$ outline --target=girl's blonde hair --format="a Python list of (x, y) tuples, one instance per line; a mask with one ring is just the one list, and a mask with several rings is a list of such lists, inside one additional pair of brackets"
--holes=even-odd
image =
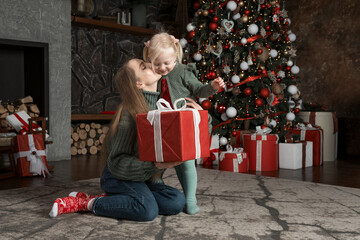
[(129, 60), (121, 67), (120, 67), (115, 76), (115, 80), (116, 86), (122, 100), (110, 124), (109, 130), (106, 137), (106, 140), (102, 149), (102, 158), (105, 162), (108, 156), (107, 151), (107, 145), (109, 140), (116, 134), (118, 129), (117, 127), (119, 123), (121, 115), (123, 110), (127, 110), (134, 119), (136, 119), (136, 114), (141, 113), (145, 113), (149, 111), (149, 107), (148, 106), (145, 98), (141, 91), (136, 84), (138, 80), (137, 79), (134, 70), (128, 66)]
[(145, 46), (143, 50), (143, 57), (144, 61), (152, 63), (152, 67), (154, 70), (154, 66), (153, 63), (156, 58), (166, 50), (170, 48), (172, 48), (177, 55), (177, 62), (181, 62), (183, 54), (182, 46), (181, 45), (178, 39), (177, 39), (173, 36), (167, 33), (160, 33), (153, 35), (151, 39), (147, 42), (146, 41)]

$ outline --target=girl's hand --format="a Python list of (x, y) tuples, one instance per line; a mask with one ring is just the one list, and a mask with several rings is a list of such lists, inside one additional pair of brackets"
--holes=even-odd
[(175, 162), (154, 162), (154, 163), (156, 167), (157, 168), (159, 169), (172, 168), (183, 163), (182, 161), (177, 161)]
[(186, 102), (186, 105), (189, 107), (193, 108), (197, 110), (203, 110), (203, 108), (197, 103), (192, 99), (187, 97), (185, 99), (189, 102)]
[(222, 78), (219, 77), (217, 78), (211, 82), (211, 86), (212, 86), (214, 90), (219, 90), (221, 88), (225, 88), (225, 84)]

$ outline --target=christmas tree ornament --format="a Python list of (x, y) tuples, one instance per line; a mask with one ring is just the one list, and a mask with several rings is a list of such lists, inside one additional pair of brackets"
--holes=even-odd
[(246, 38), (242, 38), (241, 41), (242, 46), (243, 45), (247, 44), (247, 39)]
[(201, 65), (204, 67), (207, 66), (207, 65), (206, 61), (202, 61)]
[(260, 91), (260, 96), (264, 98), (265, 98), (269, 97), (270, 93), (270, 90), (267, 88), (262, 88)]
[(248, 87), (243, 90), (245, 91), (243, 91), (245, 96), (250, 96), (252, 93), (252, 89)]
[(247, 23), (249, 19), (248, 16), (244, 15), (241, 19), (241, 20), (243, 23)]
[(291, 112), (290, 112), (286, 114), (286, 118), (288, 121), (292, 121), (295, 120), (295, 114)]
[(247, 62), (243, 61), (244, 62), (241, 62), (240, 66), (241, 70), (245, 70), (243, 71), (248, 70), (249, 66)]
[(273, 93), (278, 95), (278, 94), (282, 93), (283, 89), (283, 87), (278, 83), (274, 83), (271, 88), (272, 88), (272, 91)]
[(227, 121), (228, 119), (227, 113), (222, 113), (220, 117), (222, 121)]
[(289, 100), (288, 103), (289, 109), (291, 109), (295, 107), (295, 102), (293, 100)]
[(232, 30), (234, 26), (234, 22), (230, 20), (224, 19), (221, 24), (225, 29), (228, 33), (232, 31), (230, 30)]
[(278, 51), (275, 49), (271, 49), (270, 51), (270, 55), (272, 58), (276, 58), (278, 55)]
[(298, 114), (300, 111), (300, 109), (298, 108), (296, 108), (293, 110), (294, 114)]
[(300, 72), (300, 68), (297, 66), (295, 65), (291, 67), (291, 73), (294, 74), (298, 74)]
[(240, 77), (237, 75), (233, 75), (231, 78), (231, 82), (234, 84), (236, 84), (240, 82)]
[(239, 76), (240, 78), (244, 78), (245, 77), (245, 73), (243, 71), (241, 72), (240, 72)]
[(240, 88), (236, 87), (234, 88), (232, 88), (232, 93), (236, 96), (240, 94), (241, 92)]
[(227, 65), (225, 67), (224, 65), (223, 71), (225, 74), (229, 74), (231, 72), (231, 68)]
[(203, 10), (203, 14), (202, 12), (203, 16), (205, 16), (205, 17), (209, 15), (209, 11), (207, 10)]
[(277, 126), (277, 122), (273, 119), (270, 121), (270, 125), (273, 127), (276, 127)]
[(300, 92), (298, 89), (297, 93), (292, 95), (292, 98), (296, 100), (298, 100), (300, 97)]
[(217, 27), (218, 29), (218, 24), (214, 22), (210, 22), (209, 25), (209, 29), (212, 31), (216, 31)]
[(259, 56), (260, 55), (263, 53), (263, 49), (260, 48), (256, 50), (256, 52)]
[(189, 23), (188, 25), (187, 23), (186, 29), (189, 33), (190, 32), (194, 30), (195, 30), (195, 26), (191, 23)]
[(241, 18), (241, 17), (240, 13), (238, 13), (233, 16), (233, 20), (235, 20), (235, 21)]
[(235, 137), (239, 134), (238, 133), (237, 131), (233, 131), (232, 133), (231, 131), (231, 134), (234, 138)]
[(188, 34), (188, 38), (190, 39), (194, 38), (194, 37), (196, 33), (195, 31), (190, 31)]
[(291, 67), (292, 65), (293, 67), (293, 61), (289, 60), (287, 62), (287, 66)]
[(239, 1), (239, 6), (242, 7), (244, 6), (244, 2), (243, 1)]
[(185, 38), (181, 38), (179, 42), (180, 42), (180, 45), (184, 48), (188, 42), (187, 41)]
[(226, 108), (225, 104), (221, 103), (217, 105), (216, 108), (218, 113), (225, 113), (226, 112)]
[(294, 42), (296, 39), (296, 35), (293, 33), (292, 33), (288, 35), (289, 40), (292, 42)]
[(294, 85), (289, 85), (287, 89), (288, 92), (292, 95), (296, 94), (298, 90), (298, 88)]
[(261, 107), (264, 103), (263, 99), (259, 98), (256, 98), (254, 102), (256, 106), (260, 107), (260, 105)]
[(236, 10), (237, 6), (237, 4), (233, 1), (228, 1), (228, 3), (226, 5), (227, 10), (232, 11)]
[(195, 53), (193, 57), (195, 61), (200, 61), (202, 59), (202, 55), (199, 53)]
[(250, 24), (247, 30), (248, 30), (249, 34), (254, 35), (256, 35), (258, 33), (259, 29), (259, 27), (255, 24)]
[(269, 52), (268, 48), (262, 46), (257, 50), (261, 50), (261, 53), (258, 55), (258, 59), (263, 62), (265, 62), (267, 59), (268, 61), (268, 59), (270, 55), (269, 56)]
[(209, 100), (205, 100), (201, 103), (201, 107), (205, 110), (210, 110), (212, 106), (211, 102)]
[(216, 16), (215, 15), (212, 19), (212, 21), (216, 23), (217, 22), (219, 21), (219, 18)]
[(232, 107), (230, 107), (226, 109), (226, 114), (228, 118), (233, 118), (237, 115), (237, 111), (236, 108)]
[(199, 16), (200, 14), (201, 16), (203, 12), (202, 9), (200, 9), (195, 13)]
[(225, 146), (228, 142), (227, 138), (223, 137), (222, 136), (219, 140), (220, 145), (221, 145)]

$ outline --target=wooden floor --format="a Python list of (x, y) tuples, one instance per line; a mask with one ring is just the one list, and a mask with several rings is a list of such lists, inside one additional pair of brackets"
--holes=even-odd
[[(0, 180), (0, 190), (25, 187), (31, 187), (49, 185), (59, 185), (70, 182), (85, 179), (95, 178), (99, 177), (103, 168), (104, 164), (99, 160), (97, 156), (77, 156), (69, 160), (51, 162), (48, 164), (54, 166), (51, 177), (44, 178), (39, 176), (35, 177), (18, 178), (16, 177)], [(293, 170), (279, 169), (278, 171), (270, 172), (251, 172), (248, 174), (260, 174), (263, 176), (275, 177), (300, 181), (314, 182), (319, 183), (358, 188), (360, 188), (360, 158), (351, 158), (342, 160), (339, 159), (333, 162), (325, 162), (323, 166), (319, 167), (310, 167), (305, 169)]]

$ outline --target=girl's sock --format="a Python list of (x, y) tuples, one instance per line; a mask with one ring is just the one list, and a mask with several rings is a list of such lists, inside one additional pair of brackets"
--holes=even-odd
[(63, 198), (59, 198), (55, 200), (52, 208), (49, 214), (51, 218), (52, 217), (55, 217), (61, 214), (68, 213), (72, 213), (82, 211), (90, 211), (90, 206), (95, 199), (96, 198), (87, 199), (74, 197), (72, 196), (71, 196)]
[(106, 194), (92, 195), (87, 194), (83, 192), (72, 192), (68, 195), (71, 196), (79, 198), (89, 199), (93, 198), (102, 197), (106, 196)]

